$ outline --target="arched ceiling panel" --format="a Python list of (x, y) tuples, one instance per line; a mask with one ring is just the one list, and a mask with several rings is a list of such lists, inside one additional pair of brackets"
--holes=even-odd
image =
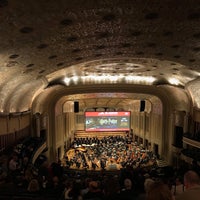
[[(189, 99), (187, 93), (182, 89), (170, 86), (144, 86), (140, 85), (136, 86), (131, 86), (126, 88), (126, 92), (124, 94), (124, 88), (128, 85), (124, 84), (118, 85), (118, 87), (113, 87), (109, 84), (101, 84), (101, 88), (95, 85), (87, 87), (88, 86), (73, 86), (67, 88), (61, 85), (48, 88), (43, 92), (34, 100), (33, 109), (33, 113), (38, 112), (42, 113), (48, 111), (53, 108), (57, 105), (62, 106), (67, 101), (79, 101), (80, 110), (83, 111), (88, 106), (89, 108), (96, 107), (107, 107), (107, 103), (110, 102), (109, 107), (119, 108), (119, 102), (121, 99), (120, 107), (125, 108), (127, 107), (127, 104), (131, 104), (131, 101), (138, 100), (149, 100), (150, 102), (161, 101), (165, 105), (172, 111), (177, 110), (189, 112), (190, 106)], [(99, 100), (102, 103), (97, 106)], [(63, 110), (60, 107), (59, 110)], [(77, 95), (77, 90), (79, 92)]]
[[(83, 0), (34, 0), (4, 0), (0, 2), (0, 111), (12, 112), (29, 109), (36, 94), (40, 92), (46, 85), (63, 84), (61, 79), (66, 77), (70, 80), (72, 84), (83, 84), (93, 86), (92, 75), (98, 84), (108, 84), (110, 80), (113, 87), (118, 87), (118, 84), (125, 83), (129, 86), (140, 84), (148, 85), (145, 80), (151, 76), (155, 80), (150, 84), (157, 85), (165, 85), (167, 84), (188, 89), (196, 106), (200, 108), (200, 90), (196, 89), (199, 84), (198, 78), (200, 74), (200, 45), (199, 41), (200, 35), (200, 5), (198, 0), (168, 0), (164, 1), (156, 0), (138, 0), (134, 1), (128, 0), (103, 0), (99, 1)], [(140, 77), (144, 81), (138, 81), (138, 77)], [(35, 91), (24, 95), (30, 90)], [(116, 75), (121, 81), (116, 81)], [(106, 81), (102, 77), (106, 75)], [(17, 99), (15, 104), (12, 100)], [(21, 99), (23, 103), (20, 106)], [(37, 83), (41, 81), (41, 85)], [(43, 83), (44, 80), (48, 82)]]
[(200, 108), (200, 78), (188, 84), (187, 88), (190, 92), (190, 94), (192, 98), (194, 105), (196, 108)]
[(33, 81), (31, 79), (29, 82), (25, 82), (23, 85), (19, 86), (21, 88), (16, 88), (11, 97), (7, 102), (6, 104), (7, 106), (7, 111), (16, 112), (23, 112), (30, 109), (32, 102), (34, 98), (33, 97), (38, 95), (43, 91), (44, 87), (44, 82), (42, 82), (42, 80)]

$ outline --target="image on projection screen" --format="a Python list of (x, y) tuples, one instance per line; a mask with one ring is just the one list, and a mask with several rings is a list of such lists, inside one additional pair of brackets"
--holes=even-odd
[(124, 111), (126, 112), (85, 112), (85, 131), (129, 131), (130, 129), (130, 112), (128, 111)]

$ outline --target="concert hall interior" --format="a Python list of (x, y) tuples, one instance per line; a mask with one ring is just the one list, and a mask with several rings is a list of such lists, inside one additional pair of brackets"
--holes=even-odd
[(200, 167), (200, 36), (200, 5), (197, 0), (167, 1), (153, 0), (102, 0), (98, 1), (88, 0), (19, 0), (0, 0), (0, 182), (3, 165), (18, 154), (26, 157), (28, 163), (35, 169), (39, 168), (44, 162), (53, 163), (59, 163), (66, 171), (82, 173), (86, 171), (95, 172), (120, 171), (125, 168), (137, 169), (141, 168), (170, 167), (178, 169), (183, 166), (192, 167)]

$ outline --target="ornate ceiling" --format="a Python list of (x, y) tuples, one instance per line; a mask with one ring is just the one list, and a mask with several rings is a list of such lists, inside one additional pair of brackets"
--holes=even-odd
[[(115, 87), (123, 82), (128, 85), (170, 85), (186, 90), (191, 96), (195, 106), (200, 107), (200, 67), (200, 5), (199, 0), (133, 0), (72, 0), (0, 0), (0, 112), (5, 113), (29, 110), (35, 97), (54, 85), (61, 85), (68, 88), (72, 85), (85, 85), (86, 91), (92, 84), (100, 87), (102, 83), (111, 84)], [(95, 98), (94, 102), (99, 102)]]

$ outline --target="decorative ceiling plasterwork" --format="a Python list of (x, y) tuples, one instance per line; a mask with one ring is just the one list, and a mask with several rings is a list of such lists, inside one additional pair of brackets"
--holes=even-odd
[(200, 108), (200, 78), (197, 78), (199, 79), (194, 81), (190, 83), (189, 83), (187, 87), (188, 91), (190, 91), (190, 94), (192, 98), (194, 105), (194, 107), (199, 108)]
[[(199, 41), (200, 37), (200, 5), (198, 0), (186, 0), (178, 1), (168, 0), (164, 1), (156, 0), (152, 2), (151, 0), (108, 0), (95, 1), (87, 0), (34, 0), (1, 0), (0, 6), (0, 112), (18, 112), (30, 109), (32, 102), (37, 95), (45, 90), (49, 83), (59, 80), (67, 76), (71, 80), (76, 81), (76, 77), (88, 76), (93, 74), (103, 80), (102, 76), (109, 75), (116, 76), (124, 74), (124, 76), (147, 77), (152, 77), (156, 79), (150, 84), (157, 85), (176, 85), (187, 88), (189, 93), (192, 97), (195, 106), (200, 107), (200, 92), (199, 81), (195, 82), (200, 75), (200, 45)], [(131, 80), (128, 84), (146, 84), (146, 82), (135, 82)], [(86, 89), (94, 83), (91, 78), (87, 85)], [(83, 84), (83, 80), (76, 83)], [(118, 80), (113, 83), (118, 84)]]
[[(57, 71), (47, 76), (47, 80), (50, 82), (54, 80), (61, 81), (65, 77), (71, 80), (75, 85), (77, 81), (73, 81), (74, 77), (81, 79), (81, 77), (86, 79), (88, 76), (88, 83), (93, 84), (100, 77), (107, 77), (110, 79), (110, 83), (113, 83), (112, 77), (118, 77), (119, 81), (115, 81), (120, 83), (120, 78), (125, 77), (125, 79), (128, 77), (133, 77), (133, 81), (131, 83), (135, 84), (139, 83), (140, 85), (141, 83), (145, 84), (145, 78), (154, 78), (150, 84), (160, 85), (161, 84), (171, 84), (169, 79), (175, 79), (178, 81), (178, 85), (182, 86), (186, 85), (190, 81), (196, 79), (200, 75), (197, 71), (193, 71), (182, 65), (178, 63), (164, 60), (153, 59), (137, 58), (122, 58), (120, 59), (105, 59), (86, 62)], [(91, 76), (95, 77), (93, 81), (92, 80)], [(142, 81), (138, 81), (140, 76)]]

